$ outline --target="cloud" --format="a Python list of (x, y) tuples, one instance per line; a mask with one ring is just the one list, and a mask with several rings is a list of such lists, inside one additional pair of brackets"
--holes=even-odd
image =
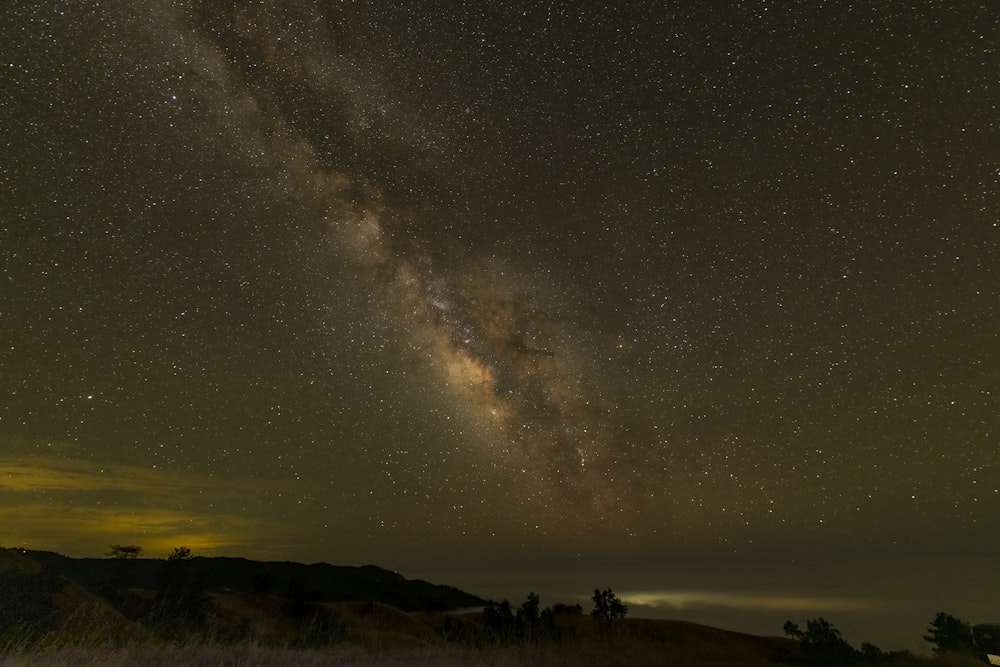
[(737, 610), (760, 610), (797, 612), (819, 610), (830, 612), (845, 612), (872, 611), (880, 606), (879, 601), (863, 598), (810, 596), (798, 596), (700, 591), (633, 591), (621, 593), (618, 595), (625, 603), (647, 607), (673, 609), (725, 608)]
[(175, 496), (179, 493), (207, 489), (215, 491), (280, 491), (289, 489), (290, 481), (230, 479), (158, 468), (99, 463), (91, 460), (41, 456), (14, 457), (0, 457), (0, 468), (6, 472), (0, 479), (0, 490), (27, 492), (59, 492), (114, 491), (139, 492), (148, 496), (164, 495)]

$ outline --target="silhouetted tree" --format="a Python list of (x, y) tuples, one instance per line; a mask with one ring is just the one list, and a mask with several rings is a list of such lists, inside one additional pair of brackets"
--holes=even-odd
[(501, 643), (509, 642), (514, 638), (515, 630), (515, 621), (513, 612), (509, 601), (504, 599), (500, 604), (490, 600), (483, 610), (483, 618), (485, 629), (494, 641)]
[(924, 636), (924, 640), (934, 644), (934, 653), (938, 654), (955, 653), (971, 653), (975, 652), (972, 629), (970, 624), (944, 612), (938, 612), (928, 630), (929, 634)]
[(839, 630), (822, 617), (807, 621), (807, 628), (804, 633), (797, 624), (787, 621), (784, 625), (785, 634), (800, 641), (802, 648), (804, 661), (807, 665), (828, 666), (852, 665), (860, 662), (861, 654), (842, 638)]
[(590, 615), (598, 621), (610, 624), (617, 619), (622, 619), (626, 616), (628, 609), (614, 593), (611, 588), (602, 591), (595, 589), (592, 599), (595, 606)]
[(861, 643), (861, 652), (865, 659), (865, 662), (872, 663), (881, 662), (886, 660), (891, 656), (873, 643), (865, 642)]
[(161, 585), (151, 620), (162, 623), (185, 626), (200, 625), (204, 618), (209, 605), (209, 600), (204, 579), (195, 569), (191, 550), (186, 547), (176, 547), (163, 565)]
[(132, 561), (136, 560), (143, 551), (143, 547), (136, 545), (123, 545), (115, 544), (110, 546), (106, 556), (119, 562), (108, 572), (107, 580), (101, 584), (98, 590), (99, 594), (121, 610), (125, 611), (122, 606), (126, 602), (124, 591), (128, 589), (129, 583), (129, 575), (134, 569)]
[(540, 597), (535, 593), (530, 591), (526, 600), (517, 611), (515, 622), (516, 622), (516, 630), (519, 638), (529, 642), (537, 641), (539, 637), (540, 621)]
[(139, 557), (143, 551), (143, 547), (136, 545), (119, 545), (111, 545), (109, 550), (105, 555), (110, 558), (120, 559), (124, 560), (131, 559), (135, 559)]
[(483, 624), (488, 638), (496, 643), (508, 643), (517, 641), (534, 643), (540, 641), (557, 639), (559, 635), (553, 611), (548, 608), (540, 610), (540, 597), (532, 591), (515, 612), (510, 602), (505, 599), (500, 603), (489, 601), (483, 611)]
[(169, 561), (179, 561), (188, 560), (193, 557), (191, 549), (185, 546), (181, 546), (179, 547), (175, 547), (167, 559)]

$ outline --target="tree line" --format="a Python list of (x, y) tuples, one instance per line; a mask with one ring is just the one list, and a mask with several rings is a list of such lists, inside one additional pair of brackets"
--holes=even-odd
[[(874, 664), (891, 664), (913, 658), (907, 651), (886, 652), (873, 644), (866, 642), (861, 644), (860, 650), (850, 645), (835, 626), (824, 618), (807, 620), (804, 630), (791, 621), (785, 621), (784, 630), (786, 635), (800, 642), (803, 665), (831, 667)], [(935, 656), (959, 655), (973, 656), (983, 653), (982, 647), (978, 646), (971, 624), (944, 612), (938, 612), (930, 623), (927, 633), (922, 639), (932, 644)]]
[[(560, 604), (542, 609), (539, 595), (531, 591), (516, 609), (506, 598), (499, 602), (490, 599), (482, 610), (482, 624), (459, 624), (450, 616), (445, 617), (444, 636), (451, 641), (481, 645), (530, 644), (561, 641), (572, 637), (572, 631), (555, 623), (558, 615), (582, 615), (584, 609), (578, 604), (572, 605)], [(589, 615), (604, 628), (609, 628), (617, 621), (625, 617), (628, 609), (614, 593), (611, 588), (603, 590), (596, 589), (591, 599), (595, 606)]]
[[(204, 620), (210, 604), (204, 581), (191, 575), (188, 565), (193, 556), (190, 548), (183, 546), (175, 548), (165, 560), (160, 589), (154, 598), (138, 598), (124, 594), (118, 581), (111, 581), (103, 592), (103, 596), (129, 617), (168, 634), (192, 633)], [(448, 615), (445, 619), (445, 636), (452, 641), (488, 644), (537, 643), (562, 640), (565, 632), (556, 625), (556, 616), (562, 614), (583, 614), (581, 605), (568, 606), (560, 604), (542, 609), (539, 596), (532, 591), (516, 609), (506, 598), (500, 602), (488, 601), (482, 612), (482, 624), (474, 627), (460, 626)], [(628, 608), (610, 588), (594, 590), (590, 615), (601, 627), (607, 629), (627, 615)], [(284, 611), (297, 620), (310, 620), (310, 627), (324, 620), (309, 601), (303, 585), (291, 587)], [(142, 556), (142, 546), (114, 544), (105, 554), (108, 558), (121, 561), (123, 565)], [(334, 631), (333, 636), (343, 635)]]

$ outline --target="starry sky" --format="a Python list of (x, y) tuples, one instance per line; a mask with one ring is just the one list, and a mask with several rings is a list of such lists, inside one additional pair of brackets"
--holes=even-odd
[(990, 2), (624, 2), (440, 2), (12, 0), (0, 17), (0, 544), (100, 557), (111, 543), (139, 544), (157, 558), (184, 544), (198, 554), (381, 566), (499, 599), (539, 591), (544, 603), (585, 601), (593, 588), (612, 586), (638, 615), (685, 618), (739, 630), (780, 635), (783, 621), (826, 616), (853, 642), (923, 650), (920, 635), (938, 610), (975, 622), (995, 621), (1000, 519), (1000, 7)]

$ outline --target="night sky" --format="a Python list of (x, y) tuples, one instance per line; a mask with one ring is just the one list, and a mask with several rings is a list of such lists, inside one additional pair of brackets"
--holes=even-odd
[(852, 643), (929, 650), (919, 637), (938, 610), (975, 622), (999, 621), (1000, 429), (1000, 6), (992, 2), (650, 2), (597, 4), (578, 2), (11, 1), (0, 15), (0, 544), (100, 557), (112, 543), (139, 544), (154, 558), (184, 544), (196, 554), (378, 566), (516, 602), (535, 589), (545, 605), (586, 600), (595, 587), (613, 587), (638, 616), (685, 618), (738, 630), (779, 635), (785, 619), (829, 618)]

